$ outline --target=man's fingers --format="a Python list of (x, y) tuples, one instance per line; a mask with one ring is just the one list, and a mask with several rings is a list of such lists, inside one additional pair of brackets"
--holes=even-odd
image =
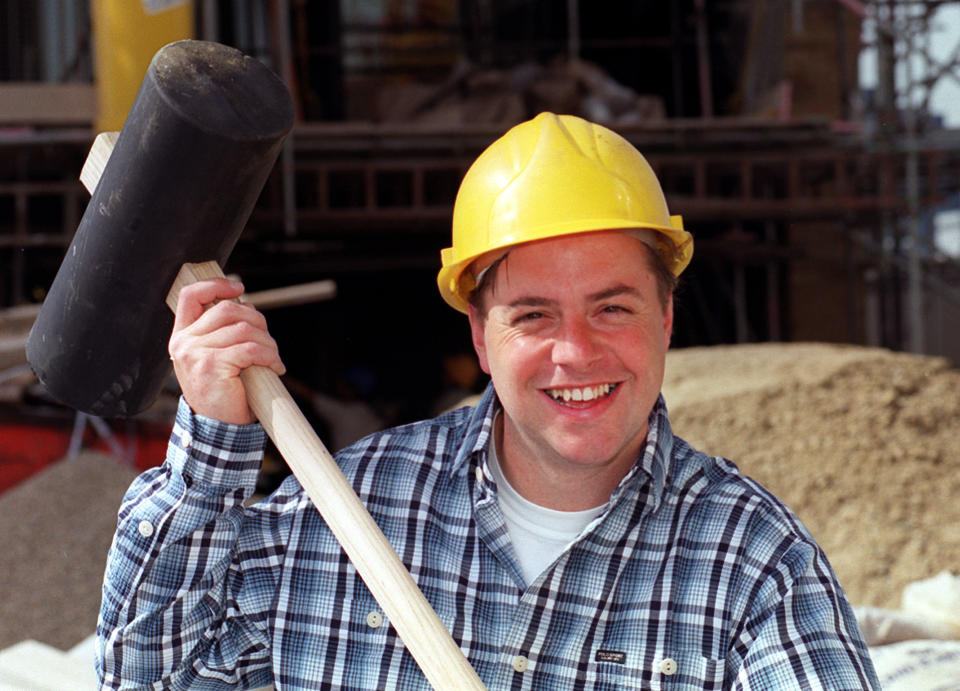
[(225, 361), (236, 368), (238, 372), (253, 366), (268, 367), (279, 375), (285, 374), (286, 370), (277, 353), (276, 345), (272, 342), (267, 344), (250, 341), (234, 344), (223, 349), (225, 354)]
[(240, 282), (227, 279), (210, 279), (186, 286), (180, 292), (175, 318), (174, 331), (180, 330), (192, 324), (203, 315), (210, 304), (222, 300), (233, 300), (243, 293), (243, 286)]
[(232, 369), (241, 370), (252, 365), (261, 365), (276, 370), (284, 369), (279, 357), (277, 345), (274, 339), (265, 331), (245, 322), (235, 322), (193, 339), (190, 349), (185, 353), (185, 357), (199, 360), (204, 357), (219, 358)]
[(243, 323), (264, 332), (268, 332), (266, 318), (252, 306), (235, 302), (231, 300), (210, 305), (190, 323), (182, 327), (195, 335), (213, 332), (232, 324)]
[(193, 378), (216, 381), (228, 379), (238, 376), (242, 371), (252, 366), (268, 367), (279, 374), (286, 373), (282, 363), (271, 348), (252, 342), (242, 342), (225, 347), (211, 348), (196, 348), (184, 357), (179, 357), (174, 361), (178, 371)]
[(220, 376), (234, 376), (240, 371), (252, 365), (266, 366), (281, 374), (286, 371), (280, 359), (276, 342), (267, 331), (265, 317), (251, 307), (229, 302), (219, 304), (209, 309), (190, 325), (172, 334), (169, 345), (170, 356), (181, 364), (181, 369), (192, 370), (205, 376), (218, 371)]

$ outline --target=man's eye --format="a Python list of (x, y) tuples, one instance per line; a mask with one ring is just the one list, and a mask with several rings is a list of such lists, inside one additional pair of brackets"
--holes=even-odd
[(608, 305), (603, 307), (603, 311), (607, 313), (629, 313), (632, 311), (630, 309), (622, 305)]
[(515, 323), (519, 323), (529, 321), (535, 321), (540, 319), (544, 316), (543, 313), (534, 311), (533, 312), (524, 313), (520, 315), (515, 319)]

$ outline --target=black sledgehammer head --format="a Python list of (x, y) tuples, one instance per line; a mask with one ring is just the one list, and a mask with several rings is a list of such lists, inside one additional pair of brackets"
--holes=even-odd
[(27, 357), (35, 373), (52, 395), (73, 408), (99, 416), (128, 416), (143, 411), (156, 399), (171, 368), (166, 348), (174, 319), (164, 300), (183, 262), (217, 261), (223, 265), (238, 239), (294, 121), (292, 98), (282, 82), (266, 66), (230, 47), (210, 42), (187, 40), (166, 45), (154, 57), (120, 135), (28, 339)]

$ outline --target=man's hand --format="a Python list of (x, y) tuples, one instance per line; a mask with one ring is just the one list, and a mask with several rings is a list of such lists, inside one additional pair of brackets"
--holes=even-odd
[(268, 333), (265, 318), (254, 307), (233, 302), (244, 290), (239, 282), (223, 279), (214, 279), (199, 282), (186, 287), (180, 293), (169, 350), (184, 398), (195, 413), (228, 423), (247, 424), (254, 420), (248, 406), (244, 388), (239, 376), (241, 371), (253, 365), (267, 366), (281, 376), (285, 371), (275, 341)]

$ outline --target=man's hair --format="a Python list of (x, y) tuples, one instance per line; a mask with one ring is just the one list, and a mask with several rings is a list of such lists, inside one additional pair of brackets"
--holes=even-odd
[[(641, 243), (646, 251), (647, 265), (654, 276), (657, 286), (658, 297), (662, 309), (666, 310), (669, 300), (673, 297), (679, 279), (668, 269), (666, 264), (658, 253), (645, 243)], [(483, 273), (477, 285), (471, 293), (468, 300), (469, 304), (474, 307), (481, 318), (486, 319), (485, 295), (495, 288), (499, 267), (509, 255), (509, 251), (493, 261)]]

